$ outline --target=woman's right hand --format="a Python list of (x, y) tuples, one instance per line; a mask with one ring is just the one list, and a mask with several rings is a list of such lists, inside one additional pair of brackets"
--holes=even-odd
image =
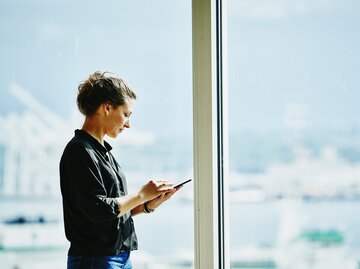
[(139, 192), (139, 195), (144, 202), (151, 200), (161, 195), (161, 194), (173, 191), (175, 190), (170, 186), (174, 185), (167, 182), (168, 181), (159, 180), (157, 181), (151, 180), (143, 186), (142, 187)]

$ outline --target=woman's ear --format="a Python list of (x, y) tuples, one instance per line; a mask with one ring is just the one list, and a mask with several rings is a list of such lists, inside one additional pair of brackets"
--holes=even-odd
[(105, 115), (109, 115), (111, 108), (111, 104), (107, 103), (103, 103), (103, 108)]

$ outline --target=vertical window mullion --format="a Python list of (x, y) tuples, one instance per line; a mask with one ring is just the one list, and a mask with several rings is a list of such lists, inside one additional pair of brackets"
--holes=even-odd
[(224, 269), (229, 268), (227, 232), (228, 214), (228, 190), (226, 177), (227, 173), (227, 124), (227, 114), (224, 110), (226, 106), (226, 91), (223, 69), (224, 62), (223, 51), (223, 29), (224, 25), (223, 4), (222, 0), (193, 0), (192, 4), (193, 10), (193, 74), (194, 130), (194, 163), (195, 187), (195, 269), (212, 268)]

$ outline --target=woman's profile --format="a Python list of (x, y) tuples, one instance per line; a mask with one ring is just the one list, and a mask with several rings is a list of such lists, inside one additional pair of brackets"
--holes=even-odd
[(95, 72), (78, 86), (77, 104), (80, 111), (85, 117), (82, 128), (75, 131), (75, 135), (66, 146), (60, 161), (60, 181), (63, 204), (65, 234), (70, 243), (67, 262), (67, 269), (84, 269), (92, 268), (101, 269), (120, 268), (131, 269), (130, 253), (139, 247), (132, 217), (141, 213), (150, 213), (167, 200), (178, 190), (169, 183), (161, 180), (150, 180), (135, 193), (128, 193), (125, 175), (111, 152), (112, 147), (104, 140), (105, 135), (114, 138), (130, 127), (130, 117), (133, 111), (136, 100), (136, 94), (122, 79), (99, 72)]

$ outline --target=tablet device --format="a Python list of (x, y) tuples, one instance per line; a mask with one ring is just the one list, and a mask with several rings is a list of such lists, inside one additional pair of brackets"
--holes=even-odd
[(173, 186), (173, 188), (177, 188), (191, 181), (192, 181), (192, 179), (188, 179), (186, 180), (181, 182)]

